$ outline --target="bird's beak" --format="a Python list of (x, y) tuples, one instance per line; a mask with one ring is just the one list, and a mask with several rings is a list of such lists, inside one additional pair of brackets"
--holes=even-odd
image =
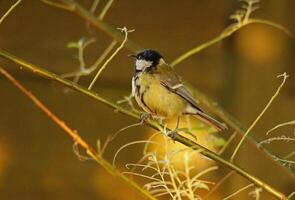
[(138, 57), (134, 54), (129, 54), (128, 56), (136, 59)]

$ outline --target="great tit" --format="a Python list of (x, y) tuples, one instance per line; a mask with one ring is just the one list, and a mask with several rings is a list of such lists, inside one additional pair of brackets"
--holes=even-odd
[(219, 131), (226, 129), (226, 126), (207, 114), (201, 109), (188, 89), (183, 84), (180, 77), (176, 73), (171, 66), (167, 65), (161, 54), (154, 50), (146, 49), (134, 55), (129, 55), (135, 58), (135, 72), (132, 81), (132, 94), (140, 107), (146, 112), (154, 118), (163, 119), (168, 119), (176, 117), (179, 121), (179, 117), (183, 115), (191, 115), (208, 124), (213, 126)]

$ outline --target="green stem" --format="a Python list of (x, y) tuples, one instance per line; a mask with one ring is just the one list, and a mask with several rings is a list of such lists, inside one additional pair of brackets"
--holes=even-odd
[[(111, 108), (115, 109), (119, 112), (134, 118), (140, 119), (139, 115), (120, 106), (107, 99), (102, 97), (94, 92), (90, 91), (85, 88), (67, 80), (53, 73), (34, 65), (27, 62), (21, 59), (2, 50), (0, 50), (0, 56), (15, 63), (15, 64), (19, 65), (27, 70), (32, 72), (38, 75), (46, 78), (60, 83), (81, 93), (96, 100), (101, 103)], [(262, 181), (258, 178), (250, 174), (241, 168), (230, 162), (224, 159), (217, 154), (198, 144), (187, 138), (177, 134), (174, 140), (183, 144), (186, 146), (195, 150), (199, 149), (203, 150), (200, 152), (205, 156), (209, 157), (217, 162), (222, 164), (228, 168), (233, 170), (253, 183), (257, 186), (263, 188), (267, 192), (275, 197), (279, 199), (287, 199), (286, 196)], [(146, 124), (152, 128), (158, 130), (163, 131), (163, 127), (156, 123), (152, 121), (148, 121)]]

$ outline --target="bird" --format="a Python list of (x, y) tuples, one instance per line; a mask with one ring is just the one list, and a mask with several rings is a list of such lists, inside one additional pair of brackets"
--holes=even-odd
[(166, 63), (162, 55), (157, 51), (150, 49), (146, 49), (134, 54), (128, 56), (135, 58), (135, 71), (132, 80), (132, 93), (137, 103), (145, 112), (141, 117), (144, 119), (148, 118), (159, 119), (168, 119), (177, 118), (177, 124), (176, 129), (178, 128), (179, 118), (184, 115), (190, 115), (195, 117), (206, 124), (214, 127), (218, 131), (222, 131), (226, 129), (226, 125), (220, 122), (204, 112), (200, 107), (189, 90), (185, 86), (181, 78), (174, 70), (171, 66)]

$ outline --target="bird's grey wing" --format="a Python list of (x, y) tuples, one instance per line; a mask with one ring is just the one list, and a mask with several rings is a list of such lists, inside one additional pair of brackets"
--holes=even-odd
[(196, 109), (201, 112), (203, 112), (199, 107), (199, 106), (192, 95), (189, 91), (190, 90), (186, 89), (182, 82), (180, 78), (172, 69), (168, 70), (165, 70), (165, 73), (160, 73), (158, 76), (162, 85), (168, 89), (170, 91), (180, 96), (186, 100), (190, 105)]

